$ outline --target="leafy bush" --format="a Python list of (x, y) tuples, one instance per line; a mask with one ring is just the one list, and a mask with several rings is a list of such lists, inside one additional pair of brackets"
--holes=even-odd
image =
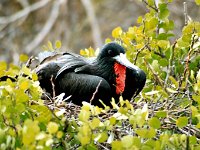
[[(17, 66), (10, 64), (8, 68), (5, 62), (0, 62), (0, 76), (2, 80), (6, 75), (8, 78), (0, 83), (0, 149), (86, 149), (90, 150), (101, 149), (114, 149), (112, 150), (130, 149), (200, 149), (200, 143), (200, 60), (200, 43), (199, 39), (200, 33), (200, 23), (190, 20), (187, 23), (183, 28), (181, 37), (175, 38), (173, 34), (174, 22), (168, 18), (170, 13), (168, 9), (168, 4), (171, 0), (160, 2), (157, 8), (153, 0), (149, 0), (145, 3), (150, 11), (144, 16), (138, 17), (138, 26), (129, 27), (128, 31), (123, 31), (121, 27), (115, 28), (112, 33), (113, 39), (106, 39), (106, 42), (115, 40), (123, 45), (127, 50), (127, 55), (130, 60), (145, 71), (147, 75), (147, 80), (146, 85), (140, 95), (130, 102), (121, 98), (119, 104), (112, 101), (113, 108), (106, 107), (102, 108), (97, 107), (84, 102), (82, 107), (62, 101), (62, 95), (50, 100), (41, 100), (42, 90), (39, 86), (36, 74), (23, 63), (28, 59), (26, 55), (20, 55), (21, 65)], [(94, 50), (90, 47), (89, 49), (81, 50), (81, 54), (85, 56), (91, 56), (95, 55)], [(52, 50), (54, 49), (51, 42), (43, 48)], [(60, 49), (61, 44), (58, 40), (55, 45), (55, 49)], [(199, 4), (198, 0), (195, 3)]]

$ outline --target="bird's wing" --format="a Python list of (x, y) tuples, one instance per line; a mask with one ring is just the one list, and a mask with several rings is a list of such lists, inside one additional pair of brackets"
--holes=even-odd
[(57, 72), (56, 79), (60, 77), (58, 76), (61, 76), (65, 71), (65, 73), (68, 72), (77, 72), (75, 73), (81, 72), (83, 73), (84, 71), (87, 72), (86, 70), (89, 69), (90, 64), (91, 65), (90, 61), (87, 61), (87, 59), (79, 55), (68, 53), (67, 53), (63, 55), (62, 59), (64, 59), (65, 64), (61, 67), (59, 71)]
[(93, 75), (85, 74), (78, 74), (74, 72), (70, 72), (61, 76), (60, 77), (58, 81), (57, 79), (56, 85), (58, 85), (58, 87), (56, 87), (56, 91), (57, 89), (59, 93), (65, 93), (67, 97), (70, 96), (72, 97), (70, 99), (76, 104), (81, 105), (82, 101), (86, 101), (89, 102), (93, 99), (92, 103), (94, 104), (98, 104), (99, 102), (98, 100), (100, 99), (104, 101), (106, 105), (110, 103), (111, 95), (111, 91), (110, 86), (106, 80), (101, 77)]
[(56, 52), (46, 51), (42, 52), (41, 51), (38, 55), (38, 57), (40, 64), (42, 64), (50, 61), (56, 59), (54, 58), (59, 56), (63, 55)]

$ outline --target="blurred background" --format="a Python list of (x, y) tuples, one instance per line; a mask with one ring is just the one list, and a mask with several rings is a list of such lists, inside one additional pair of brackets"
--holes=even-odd
[[(30, 56), (38, 54), (42, 49), (41, 47), (49, 41), (53, 43), (57, 40), (62, 41), (62, 51), (71, 51), (77, 53), (82, 49), (90, 47), (96, 48), (102, 46), (104, 43), (106, 38), (111, 37), (112, 30), (116, 27), (121, 26), (123, 30), (127, 30), (128, 27), (137, 25), (136, 21), (138, 17), (145, 14), (148, 10), (143, 0), (0, 0), (0, 61), (4, 61), (18, 63), (18, 59), (20, 54), (24, 53)], [(181, 34), (181, 30), (185, 23), (183, 2), (187, 2), (187, 8), (188, 14), (193, 20), (200, 21), (200, 7), (196, 6), (194, 0), (175, 0), (169, 5), (170, 13), (171, 11), (170, 18), (175, 21), (175, 27), (174, 32), (177, 37)]]

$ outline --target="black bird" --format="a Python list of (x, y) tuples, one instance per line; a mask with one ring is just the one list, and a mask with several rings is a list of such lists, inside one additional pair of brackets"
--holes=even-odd
[(92, 102), (92, 104), (96, 105), (100, 105), (99, 100), (100, 98), (106, 105), (110, 105), (110, 101), (112, 97), (118, 100), (120, 95), (125, 99), (131, 100), (131, 98), (136, 96), (141, 91), (145, 84), (146, 80), (146, 76), (144, 72), (139, 68), (131, 63), (126, 57), (124, 48), (115, 42), (111, 42), (103, 46), (99, 54), (96, 58), (85, 58), (79, 55), (71, 53), (56, 54), (54, 53), (46, 52), (46, 54), (42, 53), (40, 57), (41, 61), (40, 65), (35, 69), (38, 75), (41, 86), (43, 88), (48, 92), (52, 94), (58, 95), (61, 93), (65, 93), (65, 97), (71, 96), (70, 98), (72, 102), (76, 104), (81, 105), (82, 101)]

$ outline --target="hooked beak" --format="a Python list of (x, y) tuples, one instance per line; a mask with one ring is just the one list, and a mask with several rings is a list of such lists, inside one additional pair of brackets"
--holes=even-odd
[(139, 71), (140, 69), (136, 66), (134, 65), (127, 59), (125, 54), (121, 53), (119, 53), (121, 54), (114, 57), (113, 58), (120, 64), (130, 69), (135, 69), (133, 70)]

